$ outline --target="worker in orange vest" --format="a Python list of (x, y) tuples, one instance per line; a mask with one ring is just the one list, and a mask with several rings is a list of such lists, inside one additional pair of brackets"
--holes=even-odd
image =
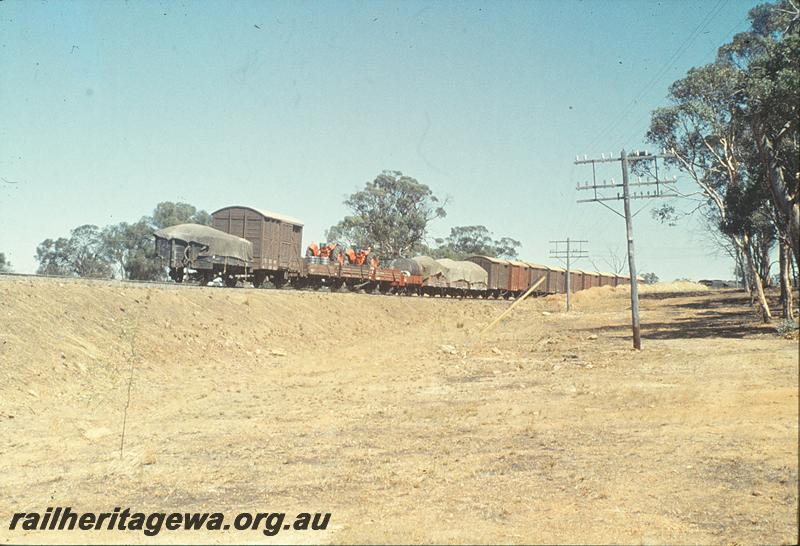
[(344, 263), (344, 255), (343, 248), (336, 242), (328, 244), (330, 256), (329, 254), (331, 264), (332, 263), (336, 263), (340, 264), (340, 265)]
[(334, 250), (337, 246), (336, 242), (331, 243), (325, 243), (320, 247), (319, 252), (320, 257), (325, 258), (330, 258)]
[(370, 261), (369, 260), (369, 256), (371, 252), (371, 247), (367, 247), (366, 249), (359, 251), (356, 255), (356, 265), (368, 265)]

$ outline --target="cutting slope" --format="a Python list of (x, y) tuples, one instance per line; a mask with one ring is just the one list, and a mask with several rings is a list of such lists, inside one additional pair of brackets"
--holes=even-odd
[[(143, 542), (149, 539), (135, 533), (60, 533), (8, 532), (9, 513), (65, 504), (82, 511), (108, 511), (118, 505), (144, 511), (220, 511), (233, 516), (240, 511), (333, 512), (330, 528), (324, 533), (284, 533), (268, 540), (259, 532), (161, 532), (159, 542), (626, 542), (797, 542), (797, 344), (758, 324), (737, 293), (702, 292), (692, 295), (658, 291), (643, 295), (644, 353), (629, 350), (627, 291), (599, 288), (575, 296), (575, 312), (564, 315), (562, 295), (526, 302), (481, 340), (477, 333), (509, 303), (280, 291), (153, 287), (97, 282), (0, 278), (3, 323), (0, 345), (0, 537), (13, 542)], [(120, 437), (131, 385), (123, 452)]]

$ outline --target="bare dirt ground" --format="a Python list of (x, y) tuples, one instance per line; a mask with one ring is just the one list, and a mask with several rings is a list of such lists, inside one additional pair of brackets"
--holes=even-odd
[[(603, 288), (576, 294), (572, 313), (564, 314), (561, 295), (526, 301), (481, 340), (477, 333), (509, 303), (262, 290), (190, 289), (0, 277), (0, 542), (167, 542), (684, 543), (798, 543), (798, 340), (778, 337), (774, 327), (760, 325), (740, 292), (675, 293), (654, 289), (642, 296), (644, 351), (630, 349), (628, 295), (624, 290)], [(229, 518), (242, 511), (332, 512), (326, 532), (283, 532), (269, 539), (259, 531), (163, 531), (153, 539), (136, 532), (89, 531), (55, 532), (7, 530), (11, 513), (61, 505), (80, 511), (109, 511), (118, 505), (140, 511), (223, 511)], [(119, 452), (131, 363), (134, 369), (124, 451)]]

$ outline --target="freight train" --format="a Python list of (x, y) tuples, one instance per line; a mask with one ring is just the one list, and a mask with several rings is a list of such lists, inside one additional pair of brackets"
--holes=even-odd
[[(539, 283), (534, 293), (545, 294), (564, 293), (567, 285), (566, 272), (563, 268), (483, 256), (472, 256), (463, 261), (435, 260), (425, 256), (407, 259), (396, 259), (380, 265), (372, 261), (360, 265), (325, 258), (305, 257), (302, 248), (303, 222), (288, 216), (244, 206), (228, 206), (212, 213), (212, 227), (186, 224), (160, 230), (155, 233), (156, 253), (175, 281), (181, 283), (189, 270), (203, 285), (219, 278), (230, 287), (241, 281), (250, 282), (256, 287), (263, 287), (269, 283), (275, 287), (348, 289), (368, 292), (463, 297), (500, 298), (510, 299), (519, 296), (535, 284)], [(604, 285), (616, 286), (629, 283), (629, 277), (609, 273), (589, 272), (574, 269), (569, 272), (571, 292)]]

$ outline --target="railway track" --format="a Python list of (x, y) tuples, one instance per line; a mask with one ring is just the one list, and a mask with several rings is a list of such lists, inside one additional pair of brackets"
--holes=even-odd
[[(251, 285), (247, 286), (226, 287), (222, 286), (207, 286), (194, 283), (178, 283), (171, 281), (158, 281), (76, 277), (69, 276), (17, 273), (0, 273), (0, 281), (7, 278), (30, 279), (41, 279), (56, 282), (82, 283), (89, 284), (138, 287), (151, 286), (167, 289), (208, 290), (214, 290), (222, 288), (226, 290), (249, 291), (278, 291), (282, 293), (320, 293), (343, 294), (353, 294), (365, 296), (399, 296), (402, 294), (356, 291), (342, 289), (338, 290), (331, 290), (327, 287), (295, 287), (290, 285), (280, 288), (268, 287), (256, 288)], [(463, 298), (446, 296), (442, 297), (437, 296), (436, 299), (457, 301), (477, 299), (479, 298)], [(509, 300), (497, 299), (485, 299), (481, 301), (487, 301), (506, 304)], [(415, 296), (409, 297), (434, 297), (432, 296)]]
[(56, 281), (62, 281), (78, 283), (99, 284), (108, 284), (138, 286), (157, 286), (167, 288), (215, 288), (213, 287), (208, 287), (197, 284), (184, 284), (166, 281), (131, 280), (100, 278), (76, 277), (69, 276), (17, 273), (0, 273), (0, 279), (7, 278), (27, 278), (31, 279), (35, 278)]

